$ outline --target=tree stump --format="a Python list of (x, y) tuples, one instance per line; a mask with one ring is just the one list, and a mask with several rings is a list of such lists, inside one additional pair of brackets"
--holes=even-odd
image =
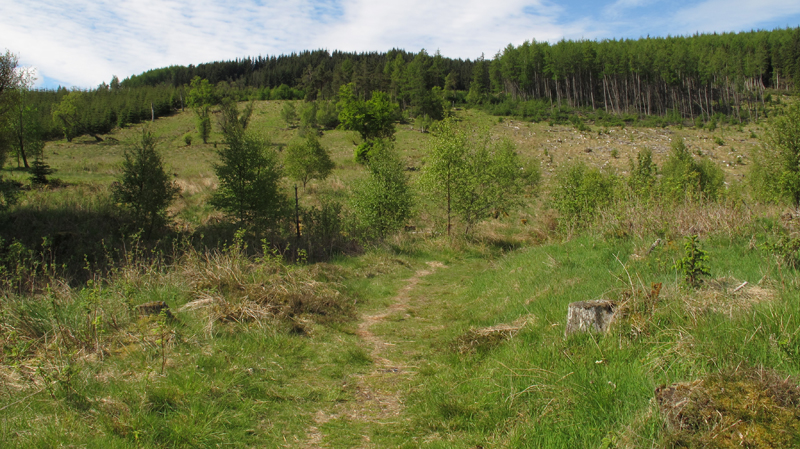
[(569, 304), (565, 336), (575, 332), (585, 332), (589, 331), (606, 332), (614, 316), (616, 308), (616, 302), (605, 300), (594, 300), (590, 301), (580, 301)]
[(141, 316), (155, 316), (159, 315), (163, 312), (166, 318), (171, 319), (173, 318), (173, 316), (168, 305), (163, 301), (153, 301), (136, 306), (135, 309), (139, 314)]

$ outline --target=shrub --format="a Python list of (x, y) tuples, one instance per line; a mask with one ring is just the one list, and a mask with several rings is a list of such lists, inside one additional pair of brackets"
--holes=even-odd
[(423, 189), (437, 201), (442, 200), (441, 207), (447, 211), (447, 227), (449, 235), (452, 229), (451, 216), (457, 215), (465, 225), (465, 233), (469, 233), (477, 222), (489, 217), (493, 212), (506, 211), (515, 205), (526, 182), (535, 188), (541, 177), (539, 167), (532, 161), (524, 168), (520, 162), (513, 144), (507, 140), (492, 142), (486, 131), (477, 133), (477, 138), (471, 138), (469, 133), (456, 127), (452, 120), (446, 119), (436, 126), (433, 131), (434, 135), (421, 179)]
[(4, 179), (0, 176), (0, 211), (5, 211), (11, 206), (17, 203), (21, 185), (18, 181)]
[(800, 238), (792, 238), (784, 236), (774, 243), (767, 243), (764, 248), (771, 252), (783, 263), (794, 269), (800, 268)]
[(390, 141), (380, 139), (374, 141), (373, 152), (367, 164), (369, 175), (367, 179), (357, 184), (355, 188), (352, 200), (354, 209), (366, 236), (370, 238), (382, 238), (402, 227), (410, 217), (413, 203), (412, 195), (403, 166)]
[(36, 185), (40, 186), (49, 184), (49, 180), (47, 177), (53, 173), (54, 173), (54, 170), (40, 158), (38, 158), (32, 162), (30, 170), (30, 180), (32, 185)]
[(186, 133), (183, 137), (184, 142), (186, 146), (191, 146), (193, 138), (191, 134), (192, 133)]
[(300, 122), (298, 133), (299, 136), (304, 137), (311, 134), (318, 135), (317, 125), (317, 106), (315, 102), (305, 102), (301, 107), (298, 114)]
[(415, 125), (419, 131), (424, 133), (427, 132), (433, 122), (430, 116), (426, 114), (422, 114), (415, 119)]
[(674, 140), (672, 146), (670, 154), (663, 167), (661, 184), (664, 197), (677, 201), (687, 198), (699, 199), (703, 198), (712, 200), (716, 200), (724, 183), (724, 172), (709, 159), (696, 161), (687, 148), (682, 140)]
[(339, 125), (338, 114), (335, 103), (331, 101), (322, 101), (317, 107), (317, 115), (316, 120), (319, 125), (327, 129), (335, 129)]
[(674, 268), (683, 274), (685, 283), (691, 287), (697, 287), (702, 281), (702, 277), (710, 275), (707, 264), (708, 257), (705, 251), (700, 248), (697, 234), (690, 236), (686, 236), (684, 246), (685, 256), (674, 264)]
[(630, 176), (628, 179), (628, 184), (634, 196), (642, 198), (648, 197), (652, 195), (656, 180), (655, 176), (657, 169), (656, 165), (652, 162), (652, 151), (646, 148), (638, 152), (636, 163), (630, 160)]
[(280, 114), (281, 119), (285, 122), (288, 128), (292, 128), (297, 120), (297, 112), (293, 102), (291, 101), (286, 101), (283, 105)]
[(319, 259), (318, 253), (330, 256), (334, 253), (343, 249), (346, 242), (343, 231), (345, 226), (342, 217), (342, 205), (334, 201), (322, 201), (319, 208), (313, 207), (302, 210), (303, 238), (308, 245), (308, 256), (310, 260)]
[(289, 176), (302, 182), (304, 190), (309, 179), (324, 179), (330, 174), (334, 167), (334, 163), (331, 159), (329, 154), (321, 145), (315, 134), (308, 134), (306, 138), (303, 142), (294, 142), (289, 145), (287, 149), (284, 162), (286, 171)]
[(785, 115), (773, 119), (768, 126), (762, 146), (754, 151), (750, 175), (750, 183), (758, 195), (767, 200), (788, 200), (795, 208), (800, 207), (800, 105), (795, 105), (787, 109)]
[(594, 216), (597, 210), (608, 205), (613, 201), (617, 182), (616, 176), (606, 172), (602, 172), (596, 168), (589, 168), (584, 162), (575, 162), (564, 167), (556, 174), (554, 187), (552, 195), (552, 207), (560, 212), (573, 225), (583, 225), (589, 222)]
[(204, 144), (207, 144), (210, 136), (211, 130), (211, 123), (209, 107), (207, 106), (203, 106), (195, 109), (196, 115), (196, 124), (198, 133), (203, 141)]

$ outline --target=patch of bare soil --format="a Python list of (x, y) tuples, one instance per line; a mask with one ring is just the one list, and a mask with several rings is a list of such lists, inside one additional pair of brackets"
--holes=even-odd
[[(412, 374), (403, 361), (387, 359), (388, 348), (394, 345), (372, 332), (371, 328), (391, 315), (405, 311), (409, 305), (410, 293), (418, 285), (422, 278), (446, 266), (438, 261), (427, 262), (427, 268), (419, 270), (407, 280), (406, 285), (401, 289), (387, 308), (377, 313), (363, 316), (356, 333), (370, 348), (370, 354), (375, 367), (370, 373), (353, 377), (349, 387), (355, 391), (355, 402), (344, 403), (338, 406), (330, 413), (320, 410), (315, 416), (315, 426), (308, 427), (306, 440), (300, 447), (309, 448), (319, 447), (325, 437), (318, 427), (333, 419), (344, 418), (352, 421), (374, 423), (381, 425), (394, 423), (398, 419), (404, 407), (403, 400), (397, 392), (396, 385)], [(370, 447), (370, 439), (364, 435), (364, 447)]]

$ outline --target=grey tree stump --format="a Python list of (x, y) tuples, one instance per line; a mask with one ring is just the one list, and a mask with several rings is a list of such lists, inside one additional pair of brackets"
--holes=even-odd
[(567, 322), (565, 332), (565, 336), (575, 332), (585, 332), (589, 331), (606, 332), (613, 319), (616, 308), (616, 302), (605, 300), (593, 300), (591, 301), (582, 301), (570, 303), (568, 307)]
[(135, 309), (139, 314), (141, 316), (158, 316), (163, 312), (167, 319), (171, 319), (175, 317), (172, 314), (168, 305), (163, 301), (153, 301), (136, 306)]

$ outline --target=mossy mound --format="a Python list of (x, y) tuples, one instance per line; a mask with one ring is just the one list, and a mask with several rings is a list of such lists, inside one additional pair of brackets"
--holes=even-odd
[(693, 382), (660, 387), (656, 389), (656, 399), (662, 413), (666, 418), (671, 435), (667, 439), (667, 447), (681, 448), (688, 447), (723, 448), (800, 447), (800, 387), (793, 378), (779, 376), (776, 372), (759, 369), (754, 369), (723, 374), (715, 374)]

